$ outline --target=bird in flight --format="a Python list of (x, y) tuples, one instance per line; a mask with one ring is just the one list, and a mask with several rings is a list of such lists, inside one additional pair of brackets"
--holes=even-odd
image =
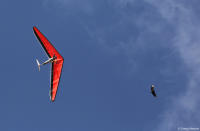
[(48, 60), (41, 64), (39, 62), (36, 58), (36, 61), (39, 69), (40, 71), (40, 66), (43, 65), (50, 63), (51, 63), (51, 72), (50, 89), (50, 99), (53, 103), (55, 100), (55, 99), (59, 83), (62, 70), (64, 59), (51, 43), (48, 40), (34, 25), (33, 30), (37, 38), (40, 42), (40, 43), (45, 51), (48, 57)]
[(155, 88), (154, 90), (155, 86), (153, 85), (151, 85), (151, 92), (154, 97), (158, 97), (157, 96), (155, 92)]

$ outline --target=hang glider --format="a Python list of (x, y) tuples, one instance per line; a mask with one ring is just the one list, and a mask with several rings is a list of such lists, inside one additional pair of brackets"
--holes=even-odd
[(55, 99), (58, 88), (59, 83), (62, 70), (64, 60), (63, 58), (55, 48), (41, 32), (34, 26), (33, 29), (36, 36), (40, 42), (40, 43), (45, 51), (49, 58), (48, 60), (41, 64), (40, 64), (38, 60), (36, 58), (36, 61), (38, 65), (39, 70), (40, 70), (40, 66), (43, 65), (48, 64), (46, 63), (51, 63), (51, 72), (50, 89), (50, 99), (52, 102), (56, 100)]
[(154, 89), (156, 87), (153, 85), (151, 85), (151, 92), (154, 97), (158, 97), (157, 96)]

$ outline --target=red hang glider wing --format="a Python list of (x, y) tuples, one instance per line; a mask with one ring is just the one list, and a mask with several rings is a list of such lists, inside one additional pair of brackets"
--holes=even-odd
[(64, 60), (63, 58), (50, 42), (48, 40), (36, 27), (33, 27), (34, 32), (41, 44), (48, 56), (51, 58), (52, 58), (55, 54), (56, 58), (52, 64), (51, 75), (51, 90), (50, 88), (51, 101), (54, 101), (56, 96), (57, 91), (59, 83), (62, 70), (62, 68)]
[(51, 76), (51, 92), (50, 90), (51, 101), (54, 101), (56, 96), (57, 91), (59, 83), (62, 70), (63, 62), (63, 60), (57, 60), (52, 63)]
[(63, 59), (63, 58), (55, 48), (48, 40), (36, 27), (33, 27), (34, 32), (41, 44), (44, 49), (49, 57), (52, 58), (55, 54), (57, 58)]

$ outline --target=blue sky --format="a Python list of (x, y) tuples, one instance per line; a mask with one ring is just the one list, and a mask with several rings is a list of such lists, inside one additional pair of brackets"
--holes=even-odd
[[(0, 129), (6, 131), (24, 130), (35, 131), (51, 131), (55, 130), (82, 131), (152, 131), (176, 131), (178, 127), (189, 127), (200, 128), (199, 110), (200, 104), (199, 91), (200, 63), (199, 59), (200, 55), (200, 33), (199, 29), (200, 25), (199, 6), (200, 2), (196, 0), (182, 0), (178, 1), (172, 0), (163, 0), (162, 2), (158, 0), (103, 0), (99, 1), (95, 0), (59, 0), (55, 1), (51, 0), (39, 0), (29, 1), (21, 0), (17, 1), (11, 0), (0, 0), (0, 6), (1, 26), (0, 35), (1, 49), (0, 53), (1, 57), (1, 88)], [(37, 26), (41, 32), (45, 34), (51, 42), (63, 56), (65, 60), (63, 71), (55, 103), (51, 103), (49, 99), (50, 77), (50, 65), (42, 66), (39, 73), (35, 60), (37, 57), (41, 62), (47, 59), (45, 53), (33, 33), (32, 26)], [(149, 89), (151, 84), (155, 84), (158, 97), (157, 99), (153, 98)]]

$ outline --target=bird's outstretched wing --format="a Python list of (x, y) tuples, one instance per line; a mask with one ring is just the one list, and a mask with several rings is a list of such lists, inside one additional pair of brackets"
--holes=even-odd
[(51, 82), (50, 86), (51, 84), (50, 93), (51, 101), (54, 101), (56, 96), (57, 91), (59, 83), (62, 70), (64, 60), (62, 56), (60, 54), (55, 48), (41, 32), (34, 26), (33, 29), (36, 36), (40, 42), (40, 43), (50, 59), (51, 58), (55, 56), (56, 56), (56, 59), (52, 62), (51, 71)]

